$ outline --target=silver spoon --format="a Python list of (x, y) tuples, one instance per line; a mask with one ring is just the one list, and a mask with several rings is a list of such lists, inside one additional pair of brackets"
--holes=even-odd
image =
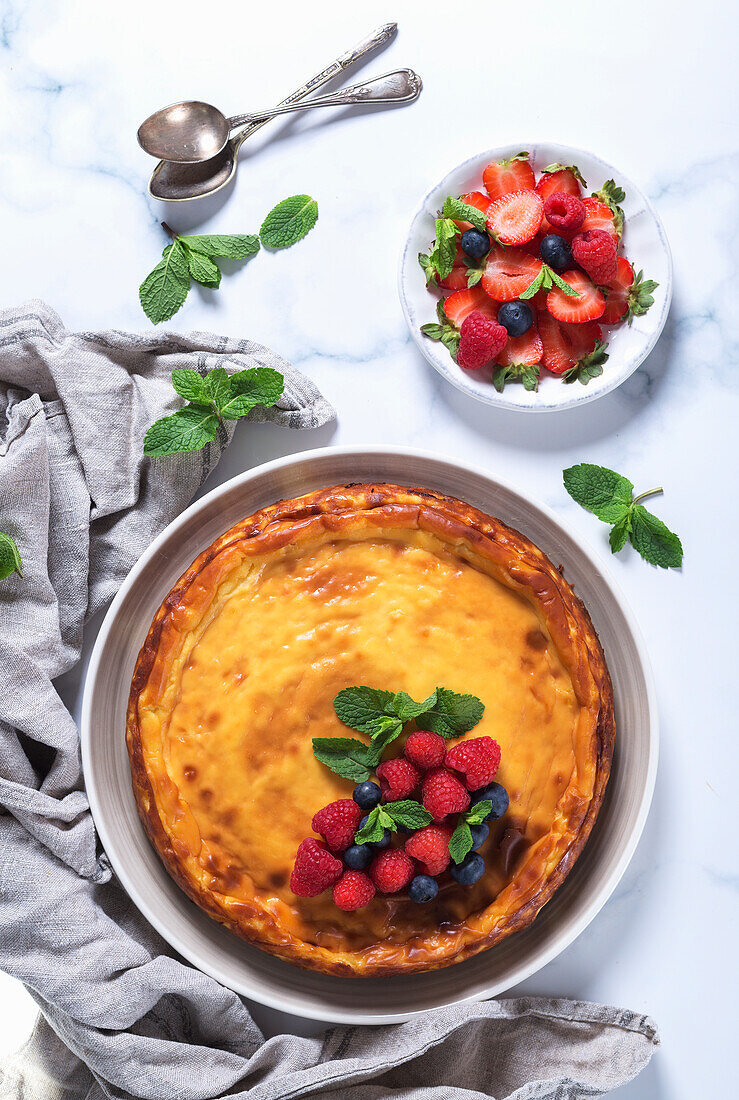
[(227, 117), (215, 107), (199, 101), (188, 101), (172, 105), (151, 115), (138, 129), (138, 142), (144, 150), (154, 156), (171, 162), (191, 164), (208, 160), (219, 154), (227, 144), (230, 132), (241, 126), (292, 112), (310, 110), (315, 108), (377, 103), (409, 102), (417, 98), (421, 89), (421, 80), (411, 69), (400, 69), (365, 82), (352, 85), (325, 96), (289, 104), (283, 104), (267, 110)]
[[(267, 120), (261, 120), (247, 126), (241, 133), (231, 138), (222, 152), (212, 160), (195, 165), (184, 165), (160, 160), (150, 179), (148, 189), (151, 196), (160, 200), (174, 202), (183, 202), (205, 197), (219, 191), (230, 182), (236, 171), (240, 148), (244, 141), (264, 125)], [(298, 88), (281, 102), (285, 104), (300, 101), (336, 77), (367, 55), (390, 41), (397, 31), (397, 23), (388, 23), (378, 28), (350, 50), (343, 54), (326, 68)]]

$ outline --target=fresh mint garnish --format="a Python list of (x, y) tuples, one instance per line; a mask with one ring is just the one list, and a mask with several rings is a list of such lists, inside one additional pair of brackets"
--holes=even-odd
[(8, 534), (0, 532), (0, 581), (7, 578), (16, 572), (22, 577), (22, 563), (20, 554), (15, 540)]
[[(458, 222), (470, 222), (475, 229), (484, 232), (486, 228), (485, 215), (478, 209), (466, 203), (458, 197), (448, 196), (445, 200), (441, 211), (435, 220), (435, 238), (428, 253), (419, 253), (418, 260), (425, 274), (427, 286), (438, 284), (451, 273), (457, 253), (457, 238), (462, 234)], [(482, 277), (482, 268), (473, 262), (466, 260), (468, 286), (475, 286)]]
[(540, 368), (538, 364), (515, 364), (500, 366), (494, 372), (492, 380), (495, 389), (499, 392), (503, 392), (506, 383), (510, 381), (520, 381), (527, 391), (537, 391), (540, 374)]
[(355, 843), (359, 844), (376, 842), (382, 839), (385, 829), (396, 832), (399, 824), (410, 830), (415, 831), (429, 824), (432, 820), (432, 815), (424, 807), (414, 800), (403, 800), (401, 801), (379, 804), (370, 811), (366, 825), (356, 833)]
[(612, 527), (609, 540), (613, 554), (620, 551), (628, 539), (645, 560), (661, 568), (678, 568), (682, 564), (683, 550), (680, 538), (640, 503), (644, 498), (663, 492), (662, 487), (633, 496), (634, 486), (627, 478), (607, 468), (591, 464), (579, 464), (563, 471), (564, 486), (575, 501)]
[(358, 783), (363, 782), (369, 778), (374, 769), (368, 766), (368, 756), (369, 746), (363, 742), (350, 738), (314, 738), (312, 742), (314, 754), (319, 761), (331, 769), (335, 774)]
[(449, 841), (449, 852), (454, 862), (458, 864), (462, 862), (472, 848), (473, 844), (473, 838), (470, 826), (483, 823), (492, 810), (492, 801), (484, 800), (477, 803), (463, 814)]
[(556, 287), (569, 297), (579, 298), (581, 295), (556, 272), (547, 264), (543, 263), (540, 271), (530, 285), (519, 295), (520, 299), (532, 299), (540, 289), (549, 290)]
[(574, 366), (565, 371), (562, 377), (564, 382), (568, 384), (578, 381), (583, 385), (587, 385), (590, 380), (601, 375), (603, 371), (603, 365), (609, 358), (606, 349), (607, 345), (596, 339), (594, 350), (584, 357)]
[(439, 686), (436, 690), (436, 702), (433, 707), (419, 716), (416, 721), (419, 727), (439, 734), (446, 739), (458, 737), (472, 729), (482, 718), (484, 711), (484, 705), (476, 696), (455, 693)]
[(459, 330), (451, 324), (446, 316), (443, 300), (437, 303), (437, 311), (438, 323), (429, 323), (422, 326), (420, 331), (429, 338), (435, 341), (440, 341), (447, 349), (455, 360), (459, 349), (460, 335)]
[(291, 196), (277, 204), (267, 215), (260, 229), (260, 237), (262, 244), (271, 249), (280, 249), (290, 247), (305, 236), (315, 226), (318, 216), (318, 206), (316, 201), (309, 196), (304, 194)]
[(257, 406), (268, 407), (274, 406), (283, 394), (284, 379), (281, 373), (271, 368), (257, 367), (230, 374), (223, 368), (216, 368), (204, 376), (191, 369), (177, 369), (172, 372), (172, 381), (175, 391), (190, 403), (173, 414), (158, 420), (148, 429), (144, 438), (144, 454), (151, 457), (198, 450), (217, 438), (219, 425), (224, 421), (241, 419)]
[(475, 229), (482, 232), (486, 232), (486, 224), (485, 215), (477, 208), (466, 203), (460, 198), (448, 196), (443, 204), (442, 211), (443, 217), (457, 221), (463, 221), (470, 222)]

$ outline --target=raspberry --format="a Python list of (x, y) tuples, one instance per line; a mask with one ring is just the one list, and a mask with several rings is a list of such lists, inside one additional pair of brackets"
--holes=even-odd
[(410, 734), (406, 741), (404, 752), (407, 759), (422, 770), (440, 767), (443, 763), (446, 747), (444, 738), (430, 731), (420, 730)]
[(579, 197), (561, 192), (556, 192), (548, 196), (544, 203), (544, 216), (551, 226), (560, 229), (578, 230), (583, 223), (586, 211), (583, 203)]
[(333, 851), (343, 851), (352, 844), (362, 815), (361, 809), (353, 799), (340, 799), (329, 804), (315, 814), (312, 821), (312, 827), (314, 831), (322, 835), (329, 849)]
[(414, 833), (405, 843), (405, 851), (425, 867), (426, 873), (434, 877), (442, 873), (448, 867), (450, 860), (449, 845), (449, 830), (436, 825), (428, 825)]
[(420, 776), (416, 768), (406, 760), (399, 758), (395, 758), (382, 763), (376, 768), (376, 775), (380, 782), (383, 798), (391, 802), (407, 798), (415, 789), (418, 784)]
[(612, 235), (604, 230), (596, 229), (586, 231), (574, 237), (572, 244), (572, 253), (574, 258), (596, 285), (604, 285), (616, 276), (617, 268), (617, 245)]
[(349, 870), (344, 873), (333, 888), (333, 899), (338, 908), (344, 911), (353, 911), (364, 907), (371, 901), (375, 894), (375, 887), (368, 875), (360, 871)]
[(401, 848), (387, 849), (378, 854), (371, 865), (369, 871), (377, 889), (386, 894), (398, 892), (406, 886), (414, 874), (414, 866), (412, 860)]
[(465, 776), (465, 783), (468, 790), (476, 791), (492, 781), (499, 767), (501, 756), (500, 745), (490, 737), (486, 736), (463, 741), (447, 751), (444, 764)]
[(460, 341), (457, 359), (459, 365), (467, 369), (477, 369), (488, 363), (500, 353), (507, 342), (508, 334), (505, 328), (477, 309), (466, 317), (461, 326), (460, 333)]
[(337, 882), (343, 871), (343, 863), (331, 854), (321, 843), (312, 837), (303, 841), (298, 848), (290, 881), (290, 889), (295, 895), (305, 897), (315, 897)]
[(446, 769), (437, 769), (426, 774), (423, 781), (422, 792), (422, 801), (424, 806), (431, 814), (435, 822), (439, 823), (450, 813), (462, 812), (468, 808), (470, 801), (469, 794), (458, 778)]

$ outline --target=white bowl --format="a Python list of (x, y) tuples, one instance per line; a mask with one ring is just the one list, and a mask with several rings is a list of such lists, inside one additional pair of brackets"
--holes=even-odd
[[(652, 205), (640, 189), (619, 170), (585, 150), (549, 143), (498, 147), (476, 155), (451, 171), (425, 196), (413, 218), (399, 265), (399, 296), (411, 336), (428, 362), (455, 387), (486, 403), (500, 407), (533, 411), (554, 411), (589, 402), (613, 390), (628, 378), (650, 354), (665, 324), (672, 295), (672, 259), (664, 228)], [(482, 189), (482, 171), (490, 161), (506, 159), (525, 147), (530, 153), (530, 161), (536, 173), (551, 163), (577, 164), (588, 183), (588, 192), (597, 190), (610, 178), (625, 189), (623, 252), (638, 271), (659, 283), (652, 306), (644, 316), (635, 318), (630, 328), (627, 324), (607, 328), (609, 358), (601, 375), (584, 386), (578, 382), (566, 384), (543, 369), (538, 392), (526, 391), (520, 383), (508, 383), (500, 395), (483, 372), (462, 371), (443, 345), (422, 335), (421, 325), (436, 321), (436, 303), (441, 294), (427, 290), (424, 275), (418, 263), (418, 252), (426, 252), (434, 235), (434, 220), (446, 197)]]
[[(622, 596), (596, 560), (553, 513), (496, 478), (430, 453), (381, 447), (370, 449), (329, 448), (273, 461), (233, 479), (191, 506), (154, 541), (123, 584), (103, 623), (88, 670), (82, 711), (82, 760), (92, 812), (102, 843), (122, 884), (145, 917), (183, 957), (230, 988), (261, 1003), (307, 1018), (370, 1024), (397, 1022), (440, 1006), (490, 997), (525, 979), (567, 947), (594, 917), (616, 886), (632, 856), (649, 808), (657, 763), (657, 715), (650, 669), (641, 637)], [(126, 704), (135, 660), (155, 611), (170, 588), (197, 555), (230, 526), (262, 506), (330, 485), (367, 480), (388, 481), (436, 489), (474, 504), (524, 532), (558, 564), (587, 605), (604, 646), (616, 693), (617, 747), (607, 795), (590, 838), (575, 867), (533, 925), (466, 962), (434, 972), (397, 978), (345, 979), (302, 970), (251, 947), (213, 921), (184, 895), (170, 878), (140, 824), (134, 803), (124, 737)]]

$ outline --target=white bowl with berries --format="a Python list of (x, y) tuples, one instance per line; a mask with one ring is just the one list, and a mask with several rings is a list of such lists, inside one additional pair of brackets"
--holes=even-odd
[(613, 390), (637, 369), (653, 349), (664, 326), (672, 296), (672, 260), (662, 223), (644, 193), (617, 168), (583, 150), (551, 143), (499, 147), (477, 155), (452, 170), (423, 199), (413, 219), (400, 259), (399, 294), (411, 335), (426, 360), (455, 387), (490, 405), (534, 411), (553, 411), (588, 402)]

